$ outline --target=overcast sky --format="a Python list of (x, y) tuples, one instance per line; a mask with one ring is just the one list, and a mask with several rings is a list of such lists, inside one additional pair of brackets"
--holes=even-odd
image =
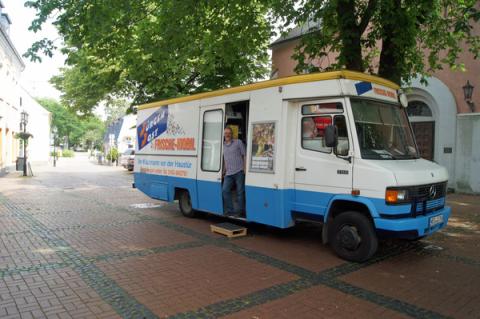
[[(24, 8), (24, 0), (3, 0), (5, 7), (3, 12), (8, 14), (12, 22), (10, 29), (10, 37), (20, 55), (23, 55), (33, 42), (41, 39), (45, 37), (52, 39), (57, 39), (55, 43), (57, 46), (61, 46), (61, 41), (54, 26), (50, 24), (44, 26), (41, 31), (34, 33), (27, 30), (35, 16), (35, 10), (28, 8)], [(26, 67), (22, 75), (22, 84), (33, 97), (50, 97), (58, 99), (60, 94), (48, 81), (54, 75), (59, 73), (58, 69), (63, 66), (65, 58), (58, 50), (52, 58), (42, 56), (42, 62), (31, 62), (25, 58), (23, 58)]]

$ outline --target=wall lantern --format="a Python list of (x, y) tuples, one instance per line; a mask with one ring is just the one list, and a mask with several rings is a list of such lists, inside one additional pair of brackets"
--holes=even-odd
[(21, 114), (21, 125), (22, 123), (25, 127), (28, 123), (28, 119), (29, 115), (26, 111), (22, 111)]
[(474, 86), (472, 86), (468, 80), (467, 81), (466, 85), (462, 87), (463, 89), (464, 94), (464, 98), (471, 110), (471, 112), (474, 112), (475, 106), (474, 101), (473, 103), (472, 98)]

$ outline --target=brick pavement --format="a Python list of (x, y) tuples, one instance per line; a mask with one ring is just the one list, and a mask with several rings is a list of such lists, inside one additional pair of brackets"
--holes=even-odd
[[(95, 165), (82, 155), (72, 159), (62, 159), (57, 167), (34, 167), (37, 177), (24, 179), (13, 173), (0, 179), (0, 318), (218, 318), (408, 318), (480, 318), (480, 253), (478, 241), (480, 237), (480, 197), (451, 194), (449, 201), (453, 208), (452, 223), (444, 231), (419, 242), (388, 241), (381, 244), (378, 254), (369, 262), (362, 264), (349, 263), (339, 259), (320, 243), (320, 228), (304, 224), (288, 230), (279, 230), (250, 223), (248, 237), (230, 240), (209, 232), (209, 225), (221, 221), (219, 217), (211, 216), (189, 219), (182, 217), (175, 206), (154, 201), (131, 188), (132, 174), (120, 168)], [(161, 206), (153, 208), (140, 208), (147, 203)]]

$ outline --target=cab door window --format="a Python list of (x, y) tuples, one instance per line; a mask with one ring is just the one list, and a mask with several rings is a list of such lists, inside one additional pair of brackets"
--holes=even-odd
[(348, 132), (345, 116), (341, 115), (336, 115), (334, 118), (334, 126), (335, 126), (337, 130), (338, 140), (337, 146), (335, 150), (335, 154), (338, 155), (343, 156), (347, 156), (349, 151), (349, 147)]
[(332, 125), (332, 118), (329, 114), (325, 116), (310, 116), (302, 118), (302, 137), (301, 144), (303, 149), (327, 153), (331, 153), (331, 148), (325, 146), (325, 142), (324, 135), (326, 126)]

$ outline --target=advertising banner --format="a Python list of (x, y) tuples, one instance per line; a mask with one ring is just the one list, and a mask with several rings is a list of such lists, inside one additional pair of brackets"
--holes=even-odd
[(274, 162), (275, 140), (275, 122), (265, 122), (263, 123), (257, 123), (253, 124), (252, 144), (252, 148), (250, 166), (250, 170), (258, 172), (267, 172), (274, 173)]
[(173, 105), (162, 106), (154, 110), (150, 109), (139, 111), (138, 115), (137, 134), (137, 148), (134, 171), (151, 174), (190, 178), (195, 178), (196, 164), (198, 124), (198, 108), (190, 108), (185, 106)]

